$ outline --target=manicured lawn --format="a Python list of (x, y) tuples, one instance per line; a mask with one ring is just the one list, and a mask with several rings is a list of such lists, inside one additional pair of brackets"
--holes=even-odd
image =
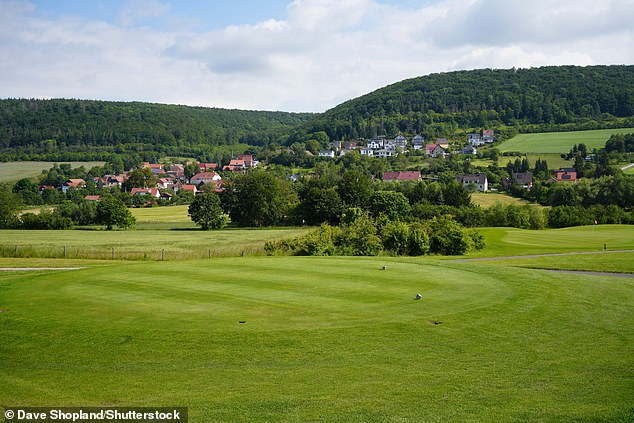
[(626, 421), (631, 418), (634, 393), (634, 279), (575, 276), (482, 263), (460, 263), (422, 258), (345, 258), (249, 257), (177, 262), (124, 263), (75, 271), (0, 273), (0, 404), (75, 406), (145, 406), (170, 405), (189, 406), (191, 422), (226, 421), (408, 421)]
[[(564, 167), (570, 167), (574, 164), (571, 161), (563, 159), (560, 154), (534, 153), (529, 153), (521, 157), (515, 156), (501, 156), (498, 160), (498, 167), (505, 168), (508, 162), (513, 162), (518, 158), (526, 157), (531, 166), (534, 166), (537, 159), (546, 160), (547, 163), (550, 169), (556, 169)], [(487, 167), (493, 163), (491, 160), (480, 159), (476, 159), (471, 162), (476, 166)]]
[(569, 152), (573, 145), (582, 143), (586, 145), (590, 151), (595, 148), (599, 149), (604, 147), (606, 142), (612, 134), (625, 133), (634, 133), (634, 128), (621, 128), (619, 129), (613, 129), (582, 131), (545, 133), (524, 134), (520, 134), (502, 143), (499, 147), (500, 151), (504, 152), (509, 151), (516, 151), (526, 153), (565, 153)]
[[(56, 162), (44, 162), (25, 161), (23, 162), (0, 162), (0, 182), (14, 182), (20, 179), (39, 176), (43, 170), (49, 170)], [(57, 162), (58, 163), (70, 163), (74, 169), (83, 165), (87, 170), (95, 166), (102, 166), (105, 162)]]
[(634, 225), (598, 225), (596, 226), (589, 226), (544, 230), (524, 230), (513, 228), (481, 228), (477, 229), (485, 236), (487, 245), (482, 251), (471, 254), (470, 257), (492, 257), (549, 253), (555, 253), (593, 251), (602, 251), (605, 245), (610, 250), (634, 249)]

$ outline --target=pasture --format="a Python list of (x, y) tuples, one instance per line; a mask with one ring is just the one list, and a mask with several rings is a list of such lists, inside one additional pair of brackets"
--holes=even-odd
[(502, 152), (506, 152), (515, 151), (524, 153), (545, 154), (543, 153), (557, 154), (569, 152), (574, 145), (582, 143), (586, 145), (590, 151), (595, 148), (597, 149), (605, 147), (605, 143), (612, 134), (625, 133), (630, 133), (634, 132), (634, 128), (619, 128), (617, 129), (612, 129), (581, 131), (561, 132), (542, 133), (520, 134), (500, 144), (499, 149)]
[(0, 182), (14, 182), (23, 178), (33, 178), (39, 176), (43, 170), (48, 170), (56, 163), (60, 164), (65, 163), (70, 163), (73, 168), (84, 166), (87, 170), (95, 166), (103, 166), (104, 162), (95, 161), (91, 162), (45, 162), (23, 161), (21, 162), (0, 162)]
[(565, 274), (482, 263), (460, 263), (422, 258), (393, 258), (255, 257), (173, 262), (123, 263), (72, 271), (2, 272), (0, 278), (0, 404), (134, 406), (178, 405), (190, 408), (190, 421), (400, 421), (625, 421), (632, 416), (634, 364), (634, 279)]

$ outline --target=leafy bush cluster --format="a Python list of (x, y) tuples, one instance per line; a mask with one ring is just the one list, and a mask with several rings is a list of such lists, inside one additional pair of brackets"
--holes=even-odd
[(310, 255), (329, 256), (333, 255), (356, 256), (375, 256), (383, 253), (391, 255), (416, 256), (430, 254), (461, 255), (484, 247), (484, 240), (481, 234), (474, 230), (466, 228), (449, 216), (436, 217), (426, 222), (414, 222), (390, 221), (384, 216), (375, 219), (366, 212), (358, 208), (351, 208), (345, 212), (340, 227), (323, 224), (317, 229), (295, 239), (269, 241), (265, 242), (265, 251), (270, 255)]

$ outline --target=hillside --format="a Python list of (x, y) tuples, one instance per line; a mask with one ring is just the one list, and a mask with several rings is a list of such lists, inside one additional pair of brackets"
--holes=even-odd
[(15, 99), (0, 100), (0, 161), (31, 160), (110, 160), (113, 154), (135, 156), (135, 160), (152, 160), (162, 156), (196, 157), (200, 160), (227, 160), (231, 153), (242, 152), (251, 147), (289, 145), (298, 141), (320, 140), (324, 147), (327, 140), (346, 140), (402, 133), (408, 135), (421, 134), (429, 139), (436, 137), (460, 138), (468, 131), (486, 128), (495, 129), (499, 141), (520, 133), (580, 130), (634, 126), (634, 65), (577, 67), (567, 66), (501, 70), (486, 69), (433, 74), (396, 83), (342, 104), (322, 114), (252, 111), (140, 103), (111, 102), (87, 100), (37, 100)]
[(436, 136), (450, 136), (472, 128), (497, 127), (496, 135), (513, 135), (518, 132), (537, 132), (557, 130), (586, 129), (634, 125), (634, 66), (560, 66), (538, 68), (498, 70), (487, 69), (433, 74), (400, 82), (344, 103), (328, 111), (304, 126), (306, 132), (326, 131), (332, 139), (369, 138), (381, 134), (392, 135), (400, 132), (410, 134), (419, 133), (429, 138)]
[(115, 102), (57, 99), (45, 100), (8, 99), (0, 101), (0, 160), (36, 159), (69, 160), (73, 158), (103, 160), (111, 153), (135, 152), (142, 154), (150, 152), (154, 155), (188, 155), (199, 156), (211, 153), (213, 146), (244, 144), (262, 145), (288, 136), (291, 128), (313, 117), (313, 114), (278, 112), (234, 110), (131, 102)]

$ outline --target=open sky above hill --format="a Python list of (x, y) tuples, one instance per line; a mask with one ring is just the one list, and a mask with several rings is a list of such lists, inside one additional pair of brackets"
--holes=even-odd
[(249, 0), (202, 2), (195, 0), (0, 0), (0, 97), (52, 98), (56, 97), (170, 103), (230, 108), (320, 112), (375, 89), (407, 78), (460, 69), (525, 67), (549, 65), (634, 64), (634, 0), (534, 0), (530, 2), (510, 0)]

